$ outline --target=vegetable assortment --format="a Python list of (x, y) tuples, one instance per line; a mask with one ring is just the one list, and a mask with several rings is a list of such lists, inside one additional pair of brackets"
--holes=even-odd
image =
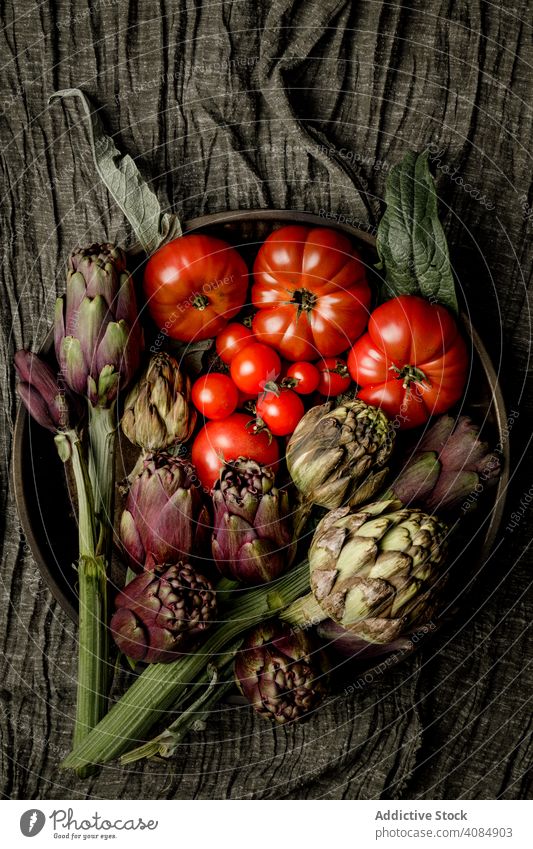
[[(143, 338), (132, 285), (121, 249), (106, 245), (76, 251), (70, 259), (66, 301), (57, 307), (56, 352), (69, 392), (61, 391), (54, 371), (34, 354), (20, 351), (15, 358), (21, 399), (38, 422), (54, 432), (60, 457), (73, 465), (78, 494), (80, 549), (80, 641), (78, 710), (73, 749), (63, 765), (83, 773), (120, 755), (126, 761), (175, 751), (196, 710), (207, 710), (234, 680), (257, 714), (281, 724), (310, 716), (326, 697), (337, 650), (360, 661), (410, 645), (409, 636), (428, 621), (436, 621), (445, 603), (450, 529), (456, 508), (480, 483), (497, 480), (500, 465), (473, 421), (459, 414), (469, 371), (468, 350), (455, 315), (451, 273), (426, 158), (410, 156), (390, 175), (387, 210), (377, 240), (385, 278), (381, 293), (370, 286), (364, 261), (347, 237), (333, 229), (292, 225), (275, 230), (257, 248), (250, 268), (236, 247), (203, 233), (178, 237), (151, 253), (144, 271), (145, 304), (165, 343), (140, 368)], [(138, 459), (128, 478), (117, 529), (112, 526), (117, 395), (126, 388), (120, 424), (124, 435), (138, 450)], [(114, 650), (129, 658), (138, 674), (131, 690), (106, 713), (110, 668)], [(416, 192), (426, 192), (423, 223), (401, 220), (396, 198), (410, 172), (417, 175)], [(115, 529), (128, 578), (110, 606), (107, 601), (110, 543)], [(432, 257), (427, 232), (435, 233), (436, 266), (405, 269), (405, 256)], [(147, 737), (168, 710), (176, 715), (169, 727), (138, 749), (127, 751), (132, 741)], [(187, 367), (187, 347), (206, 340), (198, 371)], [(85, 428), (82, 406), (87, 407), (89, 427)]]

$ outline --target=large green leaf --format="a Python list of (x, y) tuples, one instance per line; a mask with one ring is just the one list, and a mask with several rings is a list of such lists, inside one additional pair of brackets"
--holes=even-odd
[(409, 152), (400, 164), (394, 167), (389, 174), (385, 197), (387, 208), (379, 224), (377, 236), (377, 247), (385, 278), (386, 298), (405, 294), (418, 294), (434, 302), (438, 302), (457, 312), (458, 306), (446, 238), (438, 217), (437, 200), (434, 181), (429, 168), (427, 151), (421, 154)]
[[(56, 98), (63, 99), (70, 97), (76, 97), (81, 101), (85, 118), (90, 132), (90, 142), (95, 166), (102, 180), (130, 223), (139, 241), (140, 246), (146, 253), (151, 254), (164, 243), (182, 235), (181, 225), (176, 215), (162, 212), (157, 196), (143, 179), (133, 159), (128, 155), (122, 155), (112, 140), (105, 132), (97, 110), (93, 109), (87, 97), (80, 89), (75, 88), (55, 92), (49, 99), (49, 102)], [(136, 252), (132, 247), (131, 252)]]

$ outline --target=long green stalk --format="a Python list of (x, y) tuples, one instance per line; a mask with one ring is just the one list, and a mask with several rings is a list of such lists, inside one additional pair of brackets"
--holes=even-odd
[(228, 610), (228, 621), (216, 628), (208, 640), (197, 653), (186, 656), (168, 664), (155, 664), (148, 666), (126, 693), (88, 736), (77, 745), (62, 764), (63, 768), (80, 769), (89, 764), (106, 763), (121, 755), (133, 745), (140, 743), (159, 719), (174, 706), (183, 689), (193, 684), (204, 671), (211, 659), (237, 639), (242, 632), (277, 613), (309, 589), (309, 565), (305, 560), (273, 585), (244, 593)]
[[(79, 551), (78, 570), (79, 604), (78, 666), (76, 713), (73, 741), (76, 747), (105, 715), (108, 673), (106, 610), (106, 573), (104, 557), (96, 554), (98, 530), (95, 522), (93, 492), (80, 441), (76, 432), (72, 431), (68, 436), (72, 451), (71, 456), (77, 494)], [(84, 769), (78, 772), (85, 777), (90, 770)]]
[(105, 620), (106, 573), (104, 557), (87, 557), (81, 556), (78, 565), (79, 600), (78, 670), (76, 719), (74, 735), (74, 746), (78, 745), (105, 715), (109, 673), (107, 651), (107, 640)]
[(94, 495), (94, 505), (95, 515), (98, 521), (100, 534), (99, 543), (99, 553), (104, 554), (108, 563), (111, 556), (113, 538), (114, 512), (114, 480), (116, 440), (115, 403), (110, 408), (94, 407), (89, 403), (89, 472)]
[[(192, 689), (185, 705), (179, 705), (181, 711), (178, 716), (166, 729), (151, 740), (121, 756), (121, 763), (126, 764), (138, 760), (157, 756), (168, 758), (175, 754), (184, 737), (196, 726), (201, 725), (207, 720), (212, 709), (235, 684), (232, 668), (235, 655), (243, 640), (239, 640), (235, 646), (217, 660), (216, 666), (209, 664), (207, 669)], [(221, 672), (224, 676), (221, 681)]]

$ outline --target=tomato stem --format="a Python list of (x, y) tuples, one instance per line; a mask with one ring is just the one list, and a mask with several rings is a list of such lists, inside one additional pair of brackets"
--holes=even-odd
[(200, 311), (202, 311), (207, 307), (209, 303), (209, 299), (205, 295), (201, 294), (196, 294), (192, 302), (193, 307)]
[(425, 383), (429, 385), (430, 383), (426, 375), (422, 370), (415, 366), (410, 364), (407, 364), (400, 368), (394, 364), (389, 367), (389, 370), (395, 371), (397, 379), (402, 380), (404, 389), (408, 389), (412, 382), (419, 383)]
[(297, 305), (299, 315), (303, 312), (310, 312), (316, 304), (317, 300), (317, 296), (313, 293), (303, 287), (302, 289), (293, 290), (291, 303)]

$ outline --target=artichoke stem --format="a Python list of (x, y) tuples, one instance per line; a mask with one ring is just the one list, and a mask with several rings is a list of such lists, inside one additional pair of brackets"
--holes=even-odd
[(78, 506), (78, 543), (80, 556), (94, 557), (96, 546), (96, 529), (94, 515), (94, 504), (92, 488), (79, 437), (75, 431), (71, 431), (67, 435), (71, 445), (71, 452), (72, 466), (76, 487)]
[[(96, 558), (96, 534), (92, 488), (80, 441), (77, 433), (73, 431), (67, 434), (72, 447), (71, 458), (77, 493), (78, 514), (79, 554), (78, 575), (79, 597), (78, 676), (74, 745), (78, 744), (100, 720), (105, 713), (106, 705), (107, 658), (107, 631), (105, 611), (106, 591), (105, 566), (101, 558)], [(90, 766), (78, 769), (78, 776), (84, 779), (94, 771)]]
[(116, 438), (115, 409), (115, 402), (110, 408), (94, 407), (89, 404), (89, 442), (90, 446), (89, 465), (89, 471), (94, 494), (95, 508), (95, 514), (100, 524), (100, 551), (109, 561), (111, 554), (113, 526), (114, 478)]
[(322, 609), (312, 592), (297, 600), (280, 613), (280, 618), (285, 621), (294, 626), (307, 627), (312, 627), (327, 619), (327, 615)]
[[(79, 644), (76, 718), (73, 742), (76, 747), (99, 722), (105, 714), (108, 673), (107, 662), (106, 591), (106, 571), (103, 557), (80, 556), (78, 571), (79, 591)], [(90, 773), (82, 767), (77, 773), (83, 778)]]
[[(235, 655), (243, 641), (239, 639), (238, 643), (218, 660), (216, 669), (207, 670), (192, 690), (193, 698), (171, 724), (166, 729), (151, 740), (122, 755), (121, 764), (127, 764), (145, 758), (151, 758), (157, 756), (168, 758), (175, 754), (183, 739), (189, 731), (202, 724), (207, 720), (212, 709), (235, 684), (232, 668)], [(222, 670), (231, 674), (229, 680), (219, 680), (219, 675)], [(201, 689), (200, 696), (195, 695), (197, 689)]]
[[(106, 763), (123, 754), (131, 743), (143, 738), (166, 711), (177, 707), (190, 688), (205, 671), (212, 658), (232, 643), (245, 631), (281, 611), (271, 607), (272, 595), (272, 584), (245, 592), (234, 605), (228, 607), (225, 613), (227, 621), (216, 629), (199, 651), (185, 656), (170, 663), (149, 665), (120, 700), (116, 703), (99, 724), (67, 757), (61, 766), (66, 769), (78, 769), (90, 764)], [(292, 569), (277, 582), (276, 591), (280, 601), (285, 607), (309, 590), (309, 563), (305, 561)]]

